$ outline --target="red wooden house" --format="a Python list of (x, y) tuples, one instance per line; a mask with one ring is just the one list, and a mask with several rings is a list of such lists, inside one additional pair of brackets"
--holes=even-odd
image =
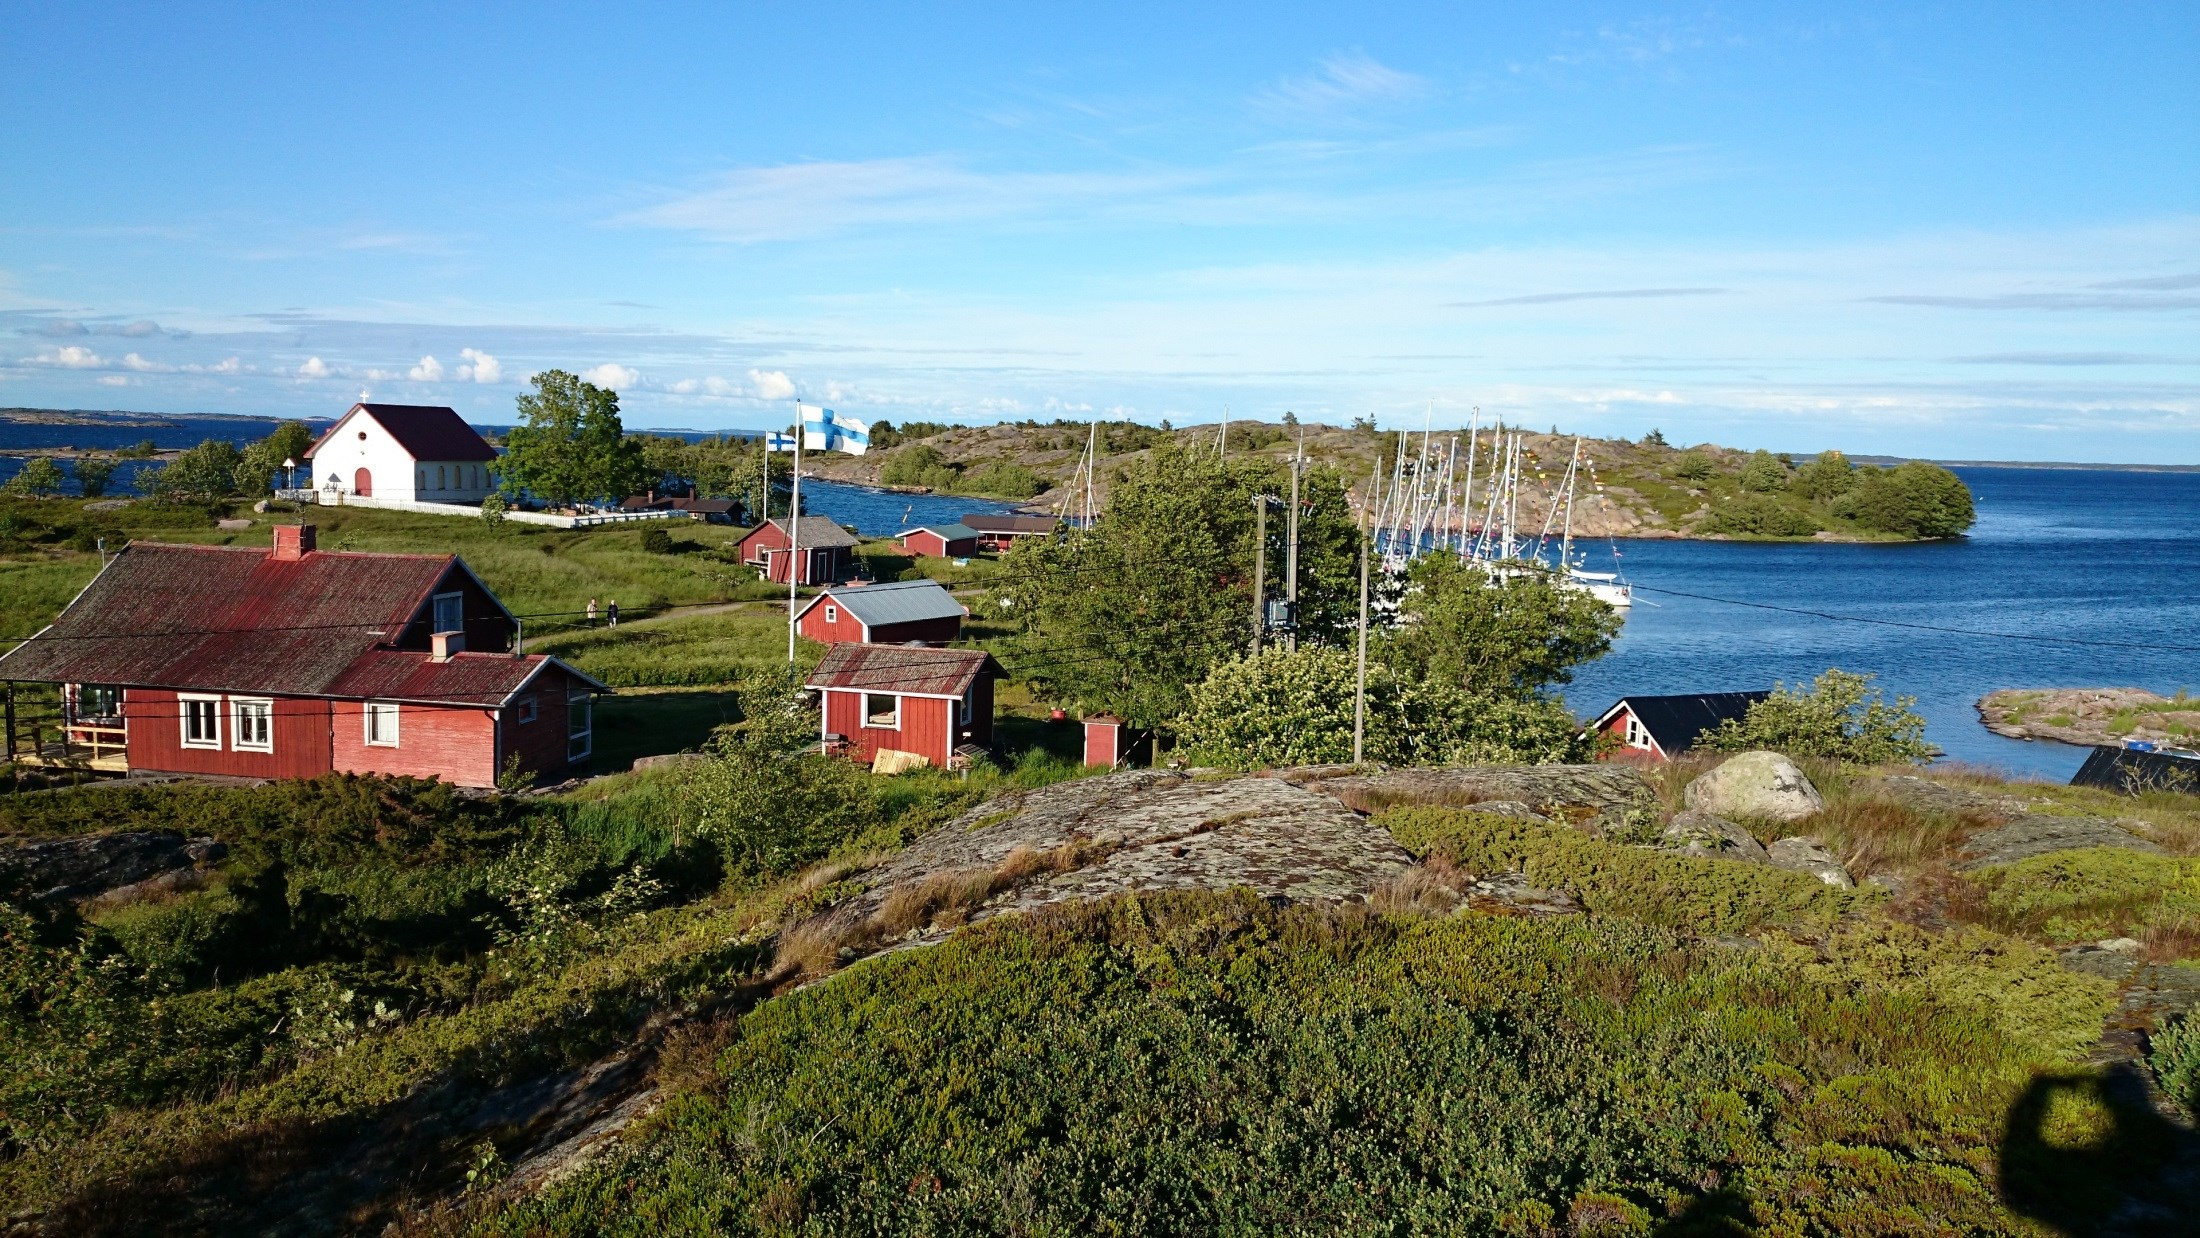
[(915, 754), (942, 768), (963, 762), (968, 750), (989, 748), (992, 742), (993, 681), (1003, 670), (986, 651), (845, 643), (832, 645), (805, 684), (821, 694), (821, 730), (824, 743), (866, 763), (887, 751)]
[(903, 531), (898, 536), (903, 548), (913, 554), (938, 557), (968, 557), (977, 553), (980, 541), (979, 533), (965, 524), (959, 523), (917, 527)]
[(1728, 719), (1741, 720), (1753, 704), (1769, 697), (1768, 691), (1753, 691), (1624, 697), (1592, 723), (1590, 729), (1608, 734), (1618, 744), (1609, 759), (1640, 763), (1659, 763), (1673, 759), (1692, 748), (1703, 732), (1715, 729)]
[(798, 544), (791, 544), (787, 520), (777, 517), (757, 526), (741, 539), (737, 547), (741, 561), (760, 567), (764, 579), (786, 584), (791, 562), (798, 555), (803, 561), (797, 584), (837, 583), (852, 575), (852, 551), (859, 541), (831, 519), (821, 516), (805, 516), (800, 519)]
[(1050, 537), (1056, 534), (1063, 522), (1050, 516), (997, 515), (974, 513), (964, 516), (960, 523), (973, 531), (984, 549), (1007, 552), (1017, 540), (1034, 537)]
[[(279, 778), (313, 776), (332, 771), (439, 777), (464, 786), (492, 786), (511, 755), (536, 776), (559, 777), (587, 761), (593, 746), (593, 700), (606, 686), (552, 657), (511, 653), (518, 622), (456, 556), (320, 552), (311, 525), (277, 527), (271, 549), (134, 542), (117, 555), (52, 624), (0, 660), (0, 681), (48, 683), (61, 685), (64, 716), (53, 749), (35, 735), (26, 754), (11, 726), (8, 757), (118, 770)], [(94, 759), (77, 763), (72, 752), (89, 743)]]
[(878, 644), (945, 643), (957, 639), (968, 610), (942, 586), (929, 578), (885, 583), (835, 585), (821, 592), (795, 614), (799, 634), (820, 643), (874, 643)]

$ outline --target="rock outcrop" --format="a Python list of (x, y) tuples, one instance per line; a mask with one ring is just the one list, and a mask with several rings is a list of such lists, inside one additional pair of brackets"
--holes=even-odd
[(1955, 866), (1959, 871), (2010, 863), (2057, 851), (2102, 847), (2124, 848), (2162, 855), (2164, 848), (2102, 818), (2061, 816), (2042, 813), (2019, 814), (2011, 823), (1973, 835), (1965, 844), (1965, 859)]
[(1685, 789), (1685, 807), (1730, 819), (1766, 820), (1790, 823), (1809, 817), (1825, 808), (1822, 797), (1795, 763), (1777, 752), (1753, 751), (1731, 757), (1691, 782)]
[(1797, 836), (1777, 840), (1766, 849), (1767, 860), (1772, 866), (1814, 876), (1826, 884), (1846, 889), (1854, 886), (1853, 878), (1832, 852), (1817, 837)]
[(47, 902), (120, 901), (192, 884), (204, 868), (226, 855), (227, 846), (211, 838), (185, 838), (172, 833), (122, 832), (38, 840), (0, 849), (0, 893)]
[(1663, 829), (1664, 849), (1687, 855), (1762, 863), (1767, 861), (1767, 851), (1746, 829), (1735, 823), (1701, 810), (1687, 810), (1675, 816)]
[(2173, 699), (2137, 688), (2081, 688), (2045, 690), (1997, 690), (1976, 703), (1984, 726), (1998, 734), (2021, 739), (2044, 739), (2085, 746), (2114, 745), (2127, 738), (2190, 746), (2200, 734), (2200, 700)]
[(1523, 805), (1534, 815), (1580, 827), (1599, 834), (1623, 830), (1655, 817), (1658, 802), (1649, 784), (1634, 767), (1616, 764), (1386, 769), (1339, 767), (1282, 771), (1275, 776), (1337, 798), (1361, 813), (1408, 805), (1440, 805), (1511, 814)]

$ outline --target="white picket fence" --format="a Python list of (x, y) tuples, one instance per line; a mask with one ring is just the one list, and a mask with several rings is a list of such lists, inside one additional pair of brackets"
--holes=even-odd
[[(320, 505), (361, 507), (480, 519), (479, 506), (392, 499), (358, 495), (340, 491), (320, 490), (300, 493), (313, 495), (310, 501)], [(687, 513), (674, 510), (590, 513), (574, 516), (563, 516), (512, 509), (507, 511), (506, 519), (520, 523), (567, 529), (595, 527), (601, 525), (672, 519), (687, 519)]]

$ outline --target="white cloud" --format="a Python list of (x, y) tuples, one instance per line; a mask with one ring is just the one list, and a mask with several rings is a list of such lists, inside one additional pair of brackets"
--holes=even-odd
[(414, 382), (440, 382), (444, 376), (444, 371), (440, 362), (432, 355), (426, 355), (408, 371), (408, 377)]
[(297, 369), (298, 376), (311, 379), (319, 379), (331, 376), (332, 370), (319, 356), (312, 356)]
[(129, 385), (131, 380), (125, 376), (119, 375), (101, 376), (97, 381), (102, 385), (119, 387)]
[(122, 359), (119, 364), (125, 369), (143, 372), (161, 370), (167, 368), (147, 360), (137, 353), (131, 352)]
[(763, 371), (752, 369), (747, 373), (757, 398), (765, 400), (784, 400), (793, 398), (796, 390), (794, 383), (783, 371)]
[(580, 373), (580, 378), (601, 388), (613, 390), (634, 385), (640, 378), (638, 371), (613, 363), (605, 363)]
[(26, 360), (30, 363), (72, 369), (97, 369), (107, 367), (107, 361), (89, 348), (77, 344), (41, 350), (38, 356)]
[(466, 348), (461, 350), (461, 356), (467, 361), (458, 368), (457, 375), (460, 380), (469, 380), (482, 384), (491, 384), (499, 382), (502, 376), (501, 362), (495, 357), (478, 349)]
[(1254, 96), (1254, 105), (1264, 111), (1296, 114), (1329, 113), (1370, 104), (1407, 102), (1429, 94), (1429, 83), (1422, 77), (1386, 66), (1359, 50), (1325, 57), (1316, 73), (1286, 79)]
[(231, 356), (216, 364), (207, 368), (207, 372), (222, 374), (233, 374), (241, 372), (243, 367), (239, 358), (235, 356)]

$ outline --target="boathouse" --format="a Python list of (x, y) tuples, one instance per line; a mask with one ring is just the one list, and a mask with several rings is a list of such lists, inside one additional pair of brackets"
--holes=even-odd
[(959, 558), (974, 555), (979, 550), (980, 534), (968, 525), (959, 522), (952, 524), (921, 526), (906, 530), (898, 535), (902, 547), (912, 554), (925, 556)]
[(1733, 692), (1640, 696), (1624, 697), (1599, 716), (1589, 729), (1609, 734), (1619, 745), (1613, 759), (1654, 762), (1668, 761), (1691, 749), (1705, 731), (1718, 728), (1726, 719), (1741, 720), (1753, 704), (1771, 695), (1765, 690)]
[(852, 552), (859, 540), (838, 524), (825, 516), (801, 516), (797, 544), (791, 544), (788, 520), (776, 517), (754, 528), (736, 545), (741, 561), (758, 567), (764, 579), (786, 584), (793, 559), (798, 556), (802, 561), (797, 583), (803, 585), (835, 583), (848, 579), (852, 572)]
[(1017, 541), (1029, 538), (1053, 536), (1062, 523), (1053, 516), (999, 515), (973, 513), (965, 515), (960, 523), (975, 534), (981, 547), (993, 551), (1008, 551)]

